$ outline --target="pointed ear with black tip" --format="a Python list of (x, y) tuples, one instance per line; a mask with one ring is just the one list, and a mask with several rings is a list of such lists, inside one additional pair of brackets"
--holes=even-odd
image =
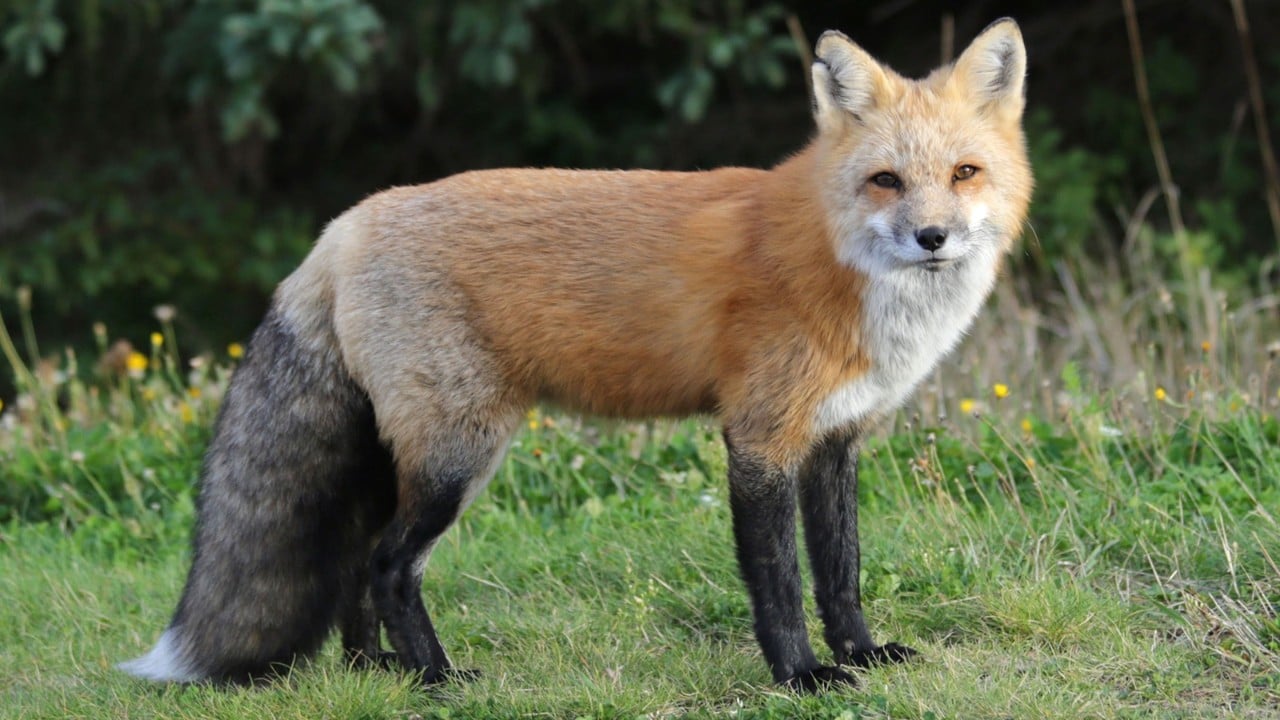
[(1024, 105), (1026, 65), (1026, 52), (1018, 24), (1009, 17), (993, 22), (977, 36), (956, 62), (951, 81), (962, 83), (965, 91), (984, 105), (1006, 118), (1015, 120), (1021, 117)]
[(886, 92), (889, 77), (877, 61), (843, 34), (837, 31), (827, 31), (818, 39), (812, 71), (815, 119), (821, 132), (826, 132), (841, 127), (850, 120), (861, 122), (865, 114), (876, 106)]

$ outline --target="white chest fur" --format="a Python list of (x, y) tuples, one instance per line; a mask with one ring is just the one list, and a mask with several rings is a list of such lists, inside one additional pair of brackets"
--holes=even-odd
[(871, 362), (868, 372), (833, 390), (817, 406), (814, 421), (815, 434), (822, 435), (834, 429), (891, 412), (899, 407), (919, 383), (958, 342), (972, 323), (994, 283), (997, 262), (992, 258), (973, 258), (959, 266), (932, 273), (915, 267), (872, 277), (868, 283), (859, 330), (863, 348)]

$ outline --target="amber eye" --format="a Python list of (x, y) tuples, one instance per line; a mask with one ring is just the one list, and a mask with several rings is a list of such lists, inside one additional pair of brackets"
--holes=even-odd
[(870, 178), (870, 182), (879, 187), (889, 189), (896, 189), (901, 188), (902, 183), (899, 177), (889, 172), (880, 172)]
[(957, 167), (953, 176), (953, 181), (963, 181), (971, 178), (980, 170), (976, 166), (965, 164)]

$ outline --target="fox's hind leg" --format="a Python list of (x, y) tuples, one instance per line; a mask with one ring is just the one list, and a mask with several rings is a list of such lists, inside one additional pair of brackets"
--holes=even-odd
[(860, 597), (860, 554), (857, 517), (858, 513), (857, 480), (858, 445), (855, 436), (836, 432), (816, 447), (802, 471), (800, 486), (800, 502), (819, 612), (824, 623), (824, 636), (838, 664), (860, 667), (905, 661), (917, 653), (914, 649), (896, 643), (876, 645), (866, 625)]
[(422, 599), (422, 579), (427, 557), (439, 537), (448, 529), (487, 482), (504, 452), (520, 416), (517, 412), (483, 422), (474, 416), (458, 418), (444, 426), (437, 425), (413, 452), (398, 450), (398, 501), (396, 513), (372, 556), (372, 598), (401, 666), (421, 673), (424, 684), (436, 683), (456, 674), (441, 644)]
[(512, 389), (504, 372), (506, 367), (474, 325), (476, 318), (465, 297), (442, 271), (432, 268), (416, 249), (406, 255), (390, 245), (380, 245), (382, 251), (351, 261), (353, 270), (338, 283), (335, 324), (344, 361), (371, 400), (380, 439), (390, 451), (395, 467), (395, 511), (371, 556), (371, 600), (401, 666), (420, 673), (425, 683), (439, 682), (454, 674), (422, 599), (422, 576), (431, 548), (489, 481), (531, 399)]
[(395, 659), (397, 653), (384, 651), (381, 645), (381, 626), (372, 593), (370, 568), (375, 547), (396, 509), (396, 469), (389, 451), (379, 441), (370, 411), (370, 437), (365, 440), (369, 445), (361, 475), (366, 492), (357, 495), (350, 510), (353, 520), (351, 542), (343, 543), (343, 551), (350, 555), (343, 562), (344, 573), (342, 580), (343, 606), (338, 622), (342, 635), (342, 650), (349, 664), (358, 667), (377, 665), (386, 666)]
[[(371, 357), (368, 387), (382, 441), (390, 448), (395, 466), (395, 512), (372, 553), (371, 574), (372, 601), (401, 667), (421, 673), (424, 683), (436, 683), (454, 674), (422, 599), (422, 579), (428, 555), (434, 545), (490, 480), (521, 418), (524, 406), (511, 398), (489, 358), (477, 343), (464, 342), (463, 329), (454, 327), (449, 334), (419, 333), (415, 338), (428, 338), (419, 352)], [(386, 336), (395, 337), (395, 327)]]
[(347, 602), (340, 623), (344, 656), (353, 667), (362, 668), (382, 664), (390, 660), (393, 654), (384, 652), (381, 648), (380, 633), (381, 626), (374, 608), (369, 580), (370, 575), (367, 562), (363, 576), (364, 589), (347, 598)]

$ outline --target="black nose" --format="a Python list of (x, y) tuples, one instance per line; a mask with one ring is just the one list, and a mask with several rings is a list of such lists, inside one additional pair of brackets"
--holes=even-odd
[(930, 226), (919, 230), (916, 233), (917, 242), (925, 250), (932, 252), (937, 250), (943, 246), (947, 237), (947, 231), (943, 228), (936, 226)]

